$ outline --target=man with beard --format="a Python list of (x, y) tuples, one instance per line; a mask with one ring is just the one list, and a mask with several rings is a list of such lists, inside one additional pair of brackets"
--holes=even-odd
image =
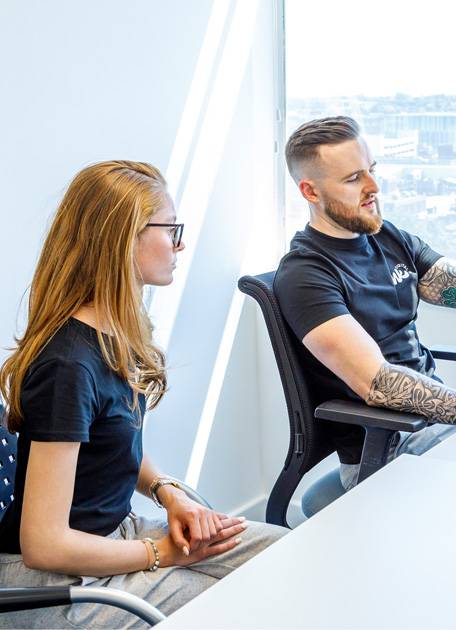
[[(290, 173), (310, 207), (310, 220), (303, 231), (297, 232), (277, 271), (274, 286), (282, 311), (291, 328), (303, 344), (316, 404), (335, 398), (363, 399), (368, 405), (384, 407), (424, 415), (433, 423), (418, 433), (396, 435), (396, 445), (390, 449), (390, 459), (404, 452), (421, 454), (456, 431), (456, 391), (444, 385), (435, 375), (435, 364), (429, 351), (420, 343), (415, 325), (419, 299), (438, 305), (455, 305), (449, 298), (456, 288), (456, 262), (443, 257), (418, 237), (401, 230), (382, 218), (377, 196), (379, 190), (375, 178), (375, 163), (355, 121), (347, 117), (339, 116), (311, 121), (298, 128), (289, 138), (286, 148), (286, 158)], [(341, 463), (341, 482), (347, 490), (356, 484), (364, 437), (362, 427), (331, 423), (331, 435)]]

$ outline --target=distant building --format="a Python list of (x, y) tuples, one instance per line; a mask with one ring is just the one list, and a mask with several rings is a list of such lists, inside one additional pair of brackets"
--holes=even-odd
[(443, 153), (448, 154), (450, 149), (456, 148), (456, 112), (406, 112), (402, 113), (389, 113), (368, 115), (363, 118), (365, 133), (383, 135), (388, 138), (397, 138), (408, 135), (415, 130), (418, 134), (418, 144), (434, 146), (437, 151), (441, 146)]
[(394, 222), (405, 215), (416, 217), (423, 213), (427, 212), (426, 196), (417, 195), (412, 197), (407, 197), (403, 196), (396, 198), (385, 196), (383, 198), (384, 215)]
[(414, 158), (417, 156), (418, 140), (418, 132), (416, 131), (406, 136), (392, 138), (381, 135), (367, 135), (366, 140), (373, 154), (379, 157), (402, 158), (409, 157)]

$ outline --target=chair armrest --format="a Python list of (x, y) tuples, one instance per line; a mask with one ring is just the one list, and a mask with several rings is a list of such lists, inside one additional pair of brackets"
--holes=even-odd
[(417, 432), (423, 428), (428, 424), (428, 420), (423, 416), (376, 407), (371, 407), (361, 402), (341, 400), (332, 400), (321, 404), (315, 410), (314, 414), (317, 419), (321, 419), (350, 424), (360, 425), (366, 428), (380, 428), (395, 431)]
[(27, 610), (52, 606), (59, 606), (71, 604), (70, 590), (70, 586), (56, 586), (52, 587), (42, 587), (8, 588), (0, 587), (0, 613), (23, 610)]
[(166, 618), (161, 612), (146, 601), (137, 596), (122, 590), (103, 587), (82, 587), (69, 585), (69, 586), (11, 588), (0, 587), (0, 613), (41, 608), (52, 606), (60, 606), (80, 602), (102, 603), (120, 608), (133, 614), (152, 626)]
[(456, 361), (456, 347), (447, 345), (437, 345), (429, 348), (430, 351), (434, 359), (440, 359), (452, 361)]
[(148, 602), (136, 595), (119, 589), (103, 587), (90, 587), (70, 586), (70, 595), (72, 603), (81, 602), (85, 602), (102, 603), (120, 608), (137, 616), (151, 626), (153, 626), (166, 618), (166, 616)]

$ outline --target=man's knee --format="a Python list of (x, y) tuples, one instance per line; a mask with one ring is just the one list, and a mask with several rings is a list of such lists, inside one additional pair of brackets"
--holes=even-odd
[(340, 479), (342, 484), (346, 491), (352, 489), (357, 483), (358, 476), (360, 467), (360, 464), (346, 464), (340, 463)]

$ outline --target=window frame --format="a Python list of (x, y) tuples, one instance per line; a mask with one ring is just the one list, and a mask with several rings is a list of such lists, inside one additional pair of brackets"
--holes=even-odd
[(274, 169), (275, 200), (277, 211), (277, 258), (281, 259), (288, 247), (286, 240), (286, 175), (287, 171), (284, 154), (286, 139), (286, 118), (287, 114), (286, 95), (286, 68), (285, 15), (285, 0), (274, 0), (274, 21), (273, 44), (276, 53), (274, 57), (275, 61), (273, 70), (274, 96), (275, 105), (274, 112), (274, 150), (275, 154)]

